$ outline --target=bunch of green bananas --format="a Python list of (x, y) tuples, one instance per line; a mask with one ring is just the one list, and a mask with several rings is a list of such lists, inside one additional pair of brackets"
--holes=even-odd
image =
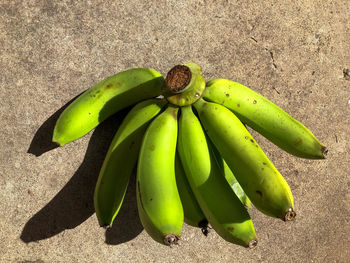
[(94, 202), (97, 217), (100, 225), (106, 227), (111, 226), (121, 207), (133, 169), (137, 166), (136, 190), (138, 211), (142, 225), (153, 239), (165, 245), (176, 244), (180, 237), (183, 222), (199, 228), (207, 236), (209, 224), (221, 237), (230, 242), (247, 247), (255, 247), (257, 243), (256, 233), (248, 211), (251, 203), (264, 214), (288, 221), (294, 219), (296, 215), (291, 191), (287, 183), (256, 142), (245, 126), (246, 124), (289, 153), (304, 158), (323, 159), (326, 149), (308, 129), (270, 101), (245, 86), (227, 79), (215, 79), (206, 83), (201, 74), (201, 68), (192, 62), (185, 65), (179, 65), (170, 70), (165, 79), (156, 70), (141, 68), (131, 69), (109, 77), (83, 93), (65, 109), (58, 119), (54, 130), (53, 141), (62, 146), (83, 136), (111, 115), (128, 106), (135, 105), (126, 116), (113, 139), (101, 169), (95, 189)]

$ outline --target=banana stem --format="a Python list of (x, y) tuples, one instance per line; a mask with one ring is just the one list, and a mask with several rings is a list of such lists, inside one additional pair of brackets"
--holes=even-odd
[(191, 62), (184, 65), (178, 65), (172, 68), (168, 73), (165, 81), (166, 85), (165, 89), (163, 89), (163, 94), (170, 103), (181, 107), (190, 105), (197, 101), (202, 95), (205, 89), (205, 81), (201, 74), (201, 66)]
[(174, 67), (168, 72), (166, 79), (166, 82), (167, 86), (172, 93), (181, 93), (190, 88), (190, 85), (188, 85), (190, 82), (192, 78), (192, 73), (189, 67), (185, 65), (178, 65)]

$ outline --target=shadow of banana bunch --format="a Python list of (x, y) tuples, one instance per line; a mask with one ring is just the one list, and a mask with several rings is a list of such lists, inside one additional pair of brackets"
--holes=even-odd
[[(34, 215), (29, 220), (25, 225), (20, 236), (21, 240), (26, 243), (33, 242), (49, 238), (58, 234), (68, 229), (73, 229), (81, 224), (95, 213), (93, 200), (94, 190), (99, 172), (111, 141), (122, 120), (130, 109), (128, 108), (112, 116), (96, 128), (93, 133), (89, 142), (88, 147), (83, 160), (80, 166), (66, 185), (58, 192), (56, 196)], [(114, 245), (126, 242), (136, 237), (143, 229), (138, 217), (135, 188), (135, 176), (131, 176), (129, 186), (125, 198), (124, 203), (112, 228), (106, 229), (106, 243)], [(39, 156), (57, 147), (58, 147), (52, 140), (53, 129), (58, 118), (63, 111), (75, 98), (74, 98), (48, 118), (37, 131), (33, 138), (27, 153)]]

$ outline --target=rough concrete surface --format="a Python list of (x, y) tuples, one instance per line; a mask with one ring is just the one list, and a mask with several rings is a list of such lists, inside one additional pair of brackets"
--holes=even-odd
[[(347, 74), (350, 64), (350, 2), (346, 0), (324, 1), (232, 1), (179, 0), (62, 1), (24, 1), (2, 0), (0, 4), (0, 106), (0, 199), (0, 262), (36, 263), (63, 262), (350, 262), (350, 180), (349, 175), (350, 145), (350, 78)], [(202, 66), (206, 81), (215, 77), (229, 78), (244, 84), (264, 95), (306, 125), (330, 149), (326, 160), (305, 160), (287, 154), (256, 133), (252, 132), (275, 165), (285, 177), (292, 190), (298, 215), (296, 221), (288, 223), (264, 215), (253, 208), (251, 213), (259, 239), (258, 247), (251, 250), (228, 243), (213, 232), (205, 238), (198, 229), (185, 225), (180, 245), (170, 248), (154, 242), (143, 229), (138, 219), (133, 178), (122, 209), (113, 227), (106, 231), (99, 227), (94, 211), (92, 195), (100, 167), (111, 139), (126, 112), (118, 113), (88, 135), (61, 148), (56, 148), (50, 143), (53, 126), (64, 106), (77, 95), (106, 77), (123, 70), (136, 67), (151, 67), (165, 74), (173, 65), (193, 61)]]

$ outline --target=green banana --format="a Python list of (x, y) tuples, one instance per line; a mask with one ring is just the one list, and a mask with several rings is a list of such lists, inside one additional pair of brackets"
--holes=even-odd
[(257, 243), (256, 235), (253, 223), (246, 209), (234, 193), (222, 174), (214, 158), (213, 152), (209, 147), (205, 134), (198, 119), (192, 111), (191, 106), (181, 108), (181, 112), (179, 124), (178, 150), (187, 178), (195, 196), (204, 214), (215, 231), (223, 238), (229, 242), (247, 247), (255, 247)]
[(130, 176), (136, 164), (143, 136), (150, 122), (161, 110), (167, 104), (166, 100), (155, 99), (151, 99), (139, 103), (134, 106), (125, 118), (122, 123), (112, 141), (104, 161), (95, 187), (94, 198), (94, 204), (97, 217), (101, 226), (111, 226), (121, 207), (128, 185)]
[(161, 88), (165, 81), (161, 74), (152, 69), (140, 68), (136, 68), (121, 72), (109, 77), (90, 88), (83, 93), (68, 106), (62, 113), (58, 119), (55, 126), (52, 140), (62, 146), (85, 135), (93, 129), (100, 123), (113, 114), (126, 107), (134, 104), (142, 100), (158, 96), (161, 92)]
[(268, 215), (286, 220), (291, 220), (295, 218), (293, 199), (291, 191), (286, 181), (274, 166), (256, 142), (238, 118), (230, 110), (223, 106), (215, 103), (207, 102), (202, 99), (194, 104), (199, 116), (199, 118), (211, 140), (231, 169), (242, 188), (256, 208)]
[(188, 224), (195, 227), (200, 227), (204, 235), (208, 235), (208, 222), (199, 205), (187, 180), (181, 161), (177, 152), (175, 160), (175, 170), (177, 186), (183, 207), (184, 213), (184, 221)]
[(230, 186), (242, 203), (246, 208), (250, 208), (251, 204), (251, 202), (248, 197), (244, 192), (244, 191), (240, 185), (229, 167), (216, 148), (213, 144), (209, 138), (208, 142), (210, 143), (211, 147), (213, 150), (215, 159)]
[(298, 157), (314, 159), (324, 159), (327, 150), (307, 128), (269, 100), (252, 90), (239, 83), (226, 79), (213, 79), (206, 84), (206, 89), (203, 95), (204, 100), (215, 102), (222, 105), (233, 111), (240, 120), (248, 125), (285, 151)]
[(148, 127), (145, 134), (140, 151), (137, 172), (137, 202), (138, 210), (142, 225), (151, 237), (156, 241), (163, 244), (168, 245), (176, 244), (179, 240), (183, 223), (184, 217), (183, 209), (176, 184), (175, 171), (175, 160), (177, 136), (177, 115), (178, 109), (172, 106), (168, 106), (165, 111), (156, 117)]
[(222, 159), (223, 165), (223, 171), (226, 179), (235, 193), (242, 203), (246, 208), (250, 208), (251, 206), (251, 202), (247, 195), (246, 195), (244, 191), (240, 185), (229, 167), (226, 162)]

